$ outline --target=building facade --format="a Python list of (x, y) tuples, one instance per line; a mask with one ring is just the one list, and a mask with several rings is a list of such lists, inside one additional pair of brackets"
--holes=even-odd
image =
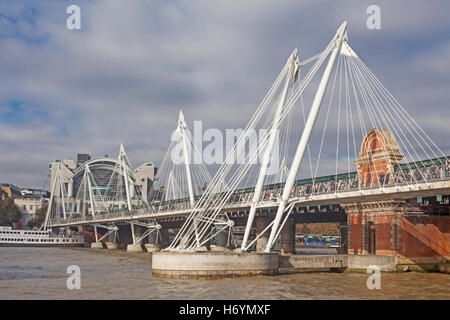
[(18, 198), (14, 198), (14, 203), (18, 208), (21, 214), (21, 222), (22, 226), (26, 226), (30, 220), (34, 219), (37, 211), (48, 204), (48, 198), (30, 197), (20, 197)]
[[(434, 264), (450, 261), (450, 220), (447, 197), (439, 196), (427, 198), (424, 190), (424, 197), (404, 200), (390, 200), (366, 201), (362, 198), (358, 202), (341, 205), (347, 214), (348, 230), (348, 254), (379, 254), (396, 256), (398, 264), (419, 266), (424, 269), (433, 267)], [(358, 167), (358, 180), (363, 186), (380, 185), (391, 183), (394, 173), (394, 169), (403, 157), (392, 134), (385, 130), (373, 129), (367, 133), (362, 143), (359, 158), (355, 161)]]

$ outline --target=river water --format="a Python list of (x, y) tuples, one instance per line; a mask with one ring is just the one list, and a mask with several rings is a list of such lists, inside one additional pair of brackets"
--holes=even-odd
[[(366, 282), (369, 275), (353, 273), (306, 273), (284, 274), (276, 276), (262, 276), (250, 278), (238, 278), (208, 281), (195, 280), (162, 279), (151, 276), (151, 255), (144, 253), (133, 254), (122, 251), (94, 250), (86, 248), (0, 248), (0, 299), (244, 299), (399, 299), (450, 299), (450, 275), (434, 273), (402, 273), (381, 275), (381, 289), (368, 290)], [(78, 265), (81, 271), (81, 290), (67, 290), (66, 281), (69, 276), (66, 272), (69, 265)]]

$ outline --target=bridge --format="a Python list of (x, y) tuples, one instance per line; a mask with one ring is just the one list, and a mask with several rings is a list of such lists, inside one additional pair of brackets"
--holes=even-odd
[[(345, 177), (334, 182), (335, 176), (321, 177), (317, 180), (327, 180), (323, 182), (319, 182), (313, 186), (312, 179), (300, 180), (296, 181), (297, 187), (292, 191), (289, 201), (296, 207), (328, 205), (342, 205), (357, 202), (362, 196), (368, 201), (378, 201), (394, 199), (408, 199), (426, 196), (430, 197), (450, 194), (450, 164), (445, 164), (446, 158), (440, 158), (429, 161), (429, 165), (415, 171), (429, 171), (430, 166), (437, 171), (431, 174), (428, 172), (424, 174), (427, 179), (414, 184), (410, 184), (397, 180), (375, 185), (360, 186), (355, 178), (345, 178), (351, 176), (355, 176), (355, 172), (340, 175)], [(122, 222), (137, 220), (147, 220), (185, 216), (191, 213), (192, 209), (189, 201), (186, 197), (170, 201), (166, 201), (135, 207), (131, 210), (119, 210), (101, 213), (95, 216), (75, 217), (76, 213), (68, 213), (68, 218), (53, 219), (48, 223), (52, 227), (59, 227)], [(240, 189), (235, 191), (225, 206), (220, 209), (224, 213), (236, 211), (248, 210), (251, 206), (254, 193), (254, 188)], [(261, 200), (255, 208), (259, 209), (273, 209), (278, 207), (284, 183), (264, 186), (265, 193)]]
[[(295, 224), (304, 221), (317, 222), (332, 221), (341, 223), (343, 235), (342, 248), (353, 254), (388, 254), (398, 256), (406, 262), (427, 263), (441, 259), (448, 260), (450, 248), (449, 215), (450, 209), (450, 162), (448, 158), (358, 56), (348, 43), (347, 28), (345, 22), (321, 52), (300, 62), (298, 49), (294, 50), (250, 120), (237, 138), (220, 167), (212, 178), (204, 161), (204, 152), (196, 143), (181, 111), (170, 144), (149, 194), (143, 195), (136, 182), (135, 173), (122, 145), (106, 185), (100, 186), (86, 163), (83, 177), (75, 194), (64, 185), (59, 165), (52, 183), (52, 193), (44, 228), (94, 227), (96, 244), (109, 237), (112, 242), (130, 225), (131, 245), (140, 250), (144, 241), (168, 251), (185, 252), (208, 250), (211, 245), (233, 248), (230, 241), (238, 226), (243, 228), (243, 236), (237, 248), (242, 251), (255, 249), (269, 254), (280, 237), (283, 252), (295, 252)], [(176, 235), (169, 241), (168, 228), (177, 229)], [(317, 86), (312, 95), (306, 88)], [(106, 231), (99, 237), (97, 227)]]

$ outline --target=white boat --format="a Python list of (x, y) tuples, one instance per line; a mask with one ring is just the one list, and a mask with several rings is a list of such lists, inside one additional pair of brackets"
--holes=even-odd
[(54, 234), (50, 231), (19, 230), (10, 228), (12, 227), (4, 227), (0, 226), (0, 247), (84, 247), (84, 236), (59, 236)]

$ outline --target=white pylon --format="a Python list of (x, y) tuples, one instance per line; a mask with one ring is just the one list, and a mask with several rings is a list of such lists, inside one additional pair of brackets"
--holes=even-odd
[(272, 156), (273, 148), (275, 144), (281, 122), (281, 118), (289, 89), (290, 89), (295, 81), (300, 66), (299, 65), (297, 50), (296, 48), (287, 61), (287, 65), (291, 65), (289, 71), (287, 74), (284, 87), (275, 114), (275, 119), (272, 125), (266, 148), (260, 170), (256, 184), (252, 202), (241, 247), (242, 251), (246, 249), (247, 241), (252, 227), (257, 205), (260, 199), (264, 183), (269, 167)]
[(50, 212), (51, 214), (51, 209), (53, 205), (54, 195), (57, 183), (57, 180), (60, 174), (60, 163), (58, 163), (57, 170), (55, 175), (55, 179), (54, 179), (50, 197), (50, 199), (48, 204), (47, 211), (44, 223), (41, 227), (40, 229), (42, 229), (45, 231), (47, 230), (47, 226), (49, 218)]
[(129, 178), (128, 171), (129, 167), (127, 162), (127, 158), (123, 144), (121, 144), (120, 147), (119, 155), (118, 160), (120, 164), (125, 184), (126, 193), (127, 199), (128, 210), (132, 211), (131, 197), (131, 193), (130, 188), (134, 188), (134, 186), (130, 180), (129, 182)]
[(88, 189), (89, 193), (91, 207), (92, 215), (95, 219), (95, 209), (96, 209), (94, 196), (93, 192), (92, 183), (90, 179), (90, 171), (89, 166), (86, 162), (85, 167), (85, 176), (87, 180)]
[(188, 191), (191, 208), (194, 208), (195, 204), (195, 200), (194, 195), (192, 181), (190, 166), (190, 160), (189, 156), (190, 154), (188, 151), (188, 139), (186, 131), (187, 129), (187, 125), (184, 119), (184, 116), (181, 110), (180, 110), (178, 122), (178, 129), (181, 135), (183, 151), (183, 154), (186, 172), (186, 176), (188, 187)]
[(281, 220), (284, 213), (295, 182), (296, 177), (313, 128), (328, 84), (329, 79), (334, 63), (336, 57), (341, 48), (342, 43), (346, 38), (347, 21), (345, 21), (338, 29), (334, 38), (333, 39), (335, 46), (331, 54), (323, 74), (317, 90), (301, 137), (284, 187), (282, 197), (272, 227), (268, 242), (263, 252), (269, 253), (275, 241), (275, 237), (279, 232), (278, 228)]
[(61, 165), (62, 164), (58, 163), (55, 176), (52, 187), (50, 199), (48, 204), (47, 211), (44, 223), (40, 228), (41, 229), (46, 230), (47, 228), (48, 222), (55, 197), (55, 193), (58, 185), (61, 202), (61, 203), (63, 211), (63, 219), (67, 219), (66, 205), (65, 196), (65, 191), (63, 179), (62, 174)]
[[(61, 171), (59, 174), (59, 182), (61, 197), (63, 211), (63, 215), (64, 219), (67, 219), (66, 210), (65, 202), (64, 198), (64, 190), (65, 190), (61, 175)], [(59, 169), (59, 166), (58, 167)]]

